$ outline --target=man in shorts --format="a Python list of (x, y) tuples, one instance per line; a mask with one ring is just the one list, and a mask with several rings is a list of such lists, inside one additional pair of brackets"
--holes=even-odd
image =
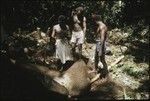
[(83, 7), (77, 7), (76, 9), (72, 11), (72, 36), (71, 37), (72, 51), (74, 55), (76, 46), (77, 45), (79, 52), (79, 56), (83, 55), (82, 54), (82, 45), (84, 42), (85, 35), (86, 31), (86, 18), (83, 14)]

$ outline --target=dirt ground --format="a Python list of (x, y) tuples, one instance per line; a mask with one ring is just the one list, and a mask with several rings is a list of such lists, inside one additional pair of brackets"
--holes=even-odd
[[(106, 50), (107, 51), (109, 51), (107, 55), (106, 53), (106, 61), (108, 65), (109, 69), (109, 75), (107, 78), (103, 79), (99, 79), (93, 83), (92, 83), (91, 87), (90, 92), (86, 92), (88, 93), (77, 97), (69, 98), (73, 100), (79, 99), (84, 100), (103, 99), (149, 99), (149, 75), (148, 70), (149, 72), (149, 64), (143, 60), (144, 61), (138, 62), (134, 60), (138, 59), (132, 54), (127, 54), (130, 49), (129, 47), (121, 45), (108, 44)], [(91, 65), (94, 65), (95, 44), (91, 43), (87, 43), (83, 45), (83, 55), (89, 59), (91, 63)], [(38, 54), (34, 56), (36, 56), (40, 59), (39, 64), (41, 61), (41, 64), (48, 66), (50, 66), (50, 62), (47, 65), (47, 61), (51, 61), (51, 59), (54, 57), (47, 57), (47, 60), (45, 61), (42, 56), (41, 58)], [(15, 74), (11, 73), (14, 72), (11, 67), (10, 74), (17, 75), (16, 74), (17, 72), (13, 73)], [(40, 80), (46, 85), (47, 78), (45, 78), (45, 81), (41, 80), (41, 78), (38, 80)], [(4, 87), (5, 90), (5, 85), (9, 85), (7, 84), (5, 84), (5, 78), (3, 78), (4, 82), (3, 80), (4, 85), (1, 87)], [(6, 69), (6, 74), (4, 73), (4, 76), (8, 75), (9, 76), (8, 72)], [(41, 52), (39, 50), (39, 54), (45, 54)], [(16, 89), (15, 84), (14, 82), (14, 89)], [(27, 57), (26, 57), (26, 58), (30, 59)], [(8, 81), (10, 81), (9, 78)], [(6, 93), (8, 93), (7, 90)], [(48, 94), (47, 98), (49, 96)]]
[[(134, 60), (134, 56), (130, 55), (126, 55), (125, 52), (129, 49), (125, 46), (109, 44), (107, 49), (105, 50), (110, 50), (112, 54), (106, 54), (106, 59), (108, 66), (108, 67), (113, 63), (119, 58), (122, 56), (125, 56), (119, 62), (109, 68), (109, 77), (103, 80), (104, 79), (100, 79), (93, 83), (92, 88), (91, 88), (93, 92), (101, 92), (102, 94), (103, 95), (99, 94), (100, 99), (104, 99), (102, 98), (109, 99), (113, 98), (118, 99), (149, 99), (148, 87), (149, 83), (149, 74), (148, 76), (149, 65), (146, 63), (145, 62), (141, 63), (137, 63), (132, 60)], [(83, 54), (91, 59), (92, 62), (94, 58), (94, 53), (95, 45), (93, 44), (86, 44), (88, 45), (84, 45), (83, 52)], [(135, 75), (131, 75), (131, 73), (127, 71), (125, 71), (128, 67), (129, 71), (131, 67), (132, 68), (136, 70), (132, 72), (135, 73)], [(140, 73), (143, 73), (143, 75), (139, 75), (138, 72), (139, 69)], [(140, 76), (137, 76), (138, 75)], [(102, 83), (103, 82), (105, 83)], [(144, 88), (141, 88), (142, 87)]]

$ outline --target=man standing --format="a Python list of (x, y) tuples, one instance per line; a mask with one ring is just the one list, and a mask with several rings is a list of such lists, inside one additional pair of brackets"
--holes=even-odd
[(68, 38), (67, 40), (67, 36), (69, 32), (69, 27), (70, 26), (66, 25), (65, 20), (65, 16), (61, 15), (58, 17), (58, 24), (54, 25), (52, 31), (51, 37), (55, 39), (56, 39), (55, 46), (56, 44), (56, 58), (60, 59), (62, 64), (65, 64), (67, 60), (72, 60), (71, 50), (68, 43), (69, 43)]
[(87, 17), (83, 16), (83, 7), (78, 7), (73, 11), (72, 12), (72, 35), (71, 40), (73, 55), (75, 52), (75, 48), (77, 44), (78, 47), (80, 57), (82, 54), (82, 44), (84, 43), (84, 39), (86, 31), (86, 18)]
[[(96, 44), (95, 59), (95, 68), (98, 69), (98, 72), (101, 72), (101, 76), (104, 77), (108, 74), (108, 70), (106, 61), (105, 60), (105, 53), (106, 47), (104, 46), (106, 46), (107, 30), (107, 26), (103, 23), (100, 15), (95, 14), (95, 13), (96, 12), (92, 13), (92, 17), (94, 21), (95, 30), (96, 38)], [(99, 67), (102, 62), (101, 68), (99, 68)]]

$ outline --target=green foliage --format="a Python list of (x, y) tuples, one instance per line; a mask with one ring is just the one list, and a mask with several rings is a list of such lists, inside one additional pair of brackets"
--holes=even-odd
[(145, 76), (148, 75), (148, 70), (145, 69), (147, 68), (143, 66), (142, 68), (142, 66), (140, 67), (133, 62), (130, 62), (123, 64), (122, 68), (124, 72), (131, 76), (135, 77), (136, 78), (140, 78)]
[[(57, 19), (58, 15), (63, 14), (69, 17), (73, 8), (79, 5), (80, 5), (84, 6), (85, 10), (85, 14), (87, 15), (87, 18), (90, 18), (90, 14), (92, 10), (94, 10), (98, 12), (103, 18), (104, 23), (108, 23), (108, 26), (117, 26), (119, 27), (122, 23), (123, 13), (124, 13), (123, 11), (125, 7), (126, 6), (124, 1), (74, 1), (76, 0), (70, 1), (56, 1), (58, 0), (52, 1), (48, 0), (44, 1), (36, 0), (38, 1), (11, 1), (11, 0), (7, 2), (3, 2), (6, 3), (3, 5), (2, 9), (2, 13), (4, 17), (4, 19), (8, 21), (7, 23), (8, 25), (12, 24), (9, 22), (13, 22), (13, 24), (16, 24), (16, 27), (21, 26), (21, 27), (25, 26), (28, 28), (34, 28), (35, 26), (39, 26), (43, 28), (43, 29), (47, 29), (48, 26), (52, 26), (53, 24), (57, 23)], [(10, 17), (8, 13), (9, 13), (13, 16)], [(5, 8), (7, 9), (4, 9), (4, 5), (5, 5)], [(7, 20), (8, 19), (10, 20)]]
[(110, 31), (108, 31), (109, 35), (108, 33), (109, 37), (108, 35), (109, 39), (109, 42), (115, 44), (121, 44), (127, 41), (127, 37), (128, 38), (130, 34), (128, 33), (126, 33), (120, 29), (116, 28)]
[(148, 33), (149, 29), (150, 28), (146, 28), (149, 26), (149, 20), (148, 22), (149, 16), (149, 12), (147, 8), (148, 6), (148, 0), (145, 1), (141, 0), (123, 1), (125, 0), (115, 0), (113, 1), (109, 0), (88, 1), (70, 0), (72, 1), (44, 0), (46, 1), (36, 0), (31, 1), (27, 0), (20, 1), (18, 0), (15, 1), (11, 0), (5, 0), (2, 5), (1, 15), (2, 15), (2, 24), (6, 33), (11, 33), (15, 31), (18, 27), (20, 27), (25, 30), (33, 31), (37, 26), (41, 28), (45, 33), (48, 27), (52, 27), (53, 25), (57, 23), (57, 19), (59, 15), (65, 15), (67, 18), (67, 23), (69, 24), (71, 12), (74, 8), (80, 5), (84, 6), (84, 13), (87, 18), (87, 37), (91, 37), (89, 38), (92, 39), (91, 33), (93, 30), (91, 17), (91, 13), (93, 10), (95, 11), (102, 16), (102, 18), (103, 22), (107, 25), (109, 30), (116, 28), (123, 28), (125, 32), (129, 33), (129, 38), (132, 37), (146, 38), (146, 39), (150, 38), (148, 34), (144, 34), (144, 37), (141, 37), (143, 29), (147, 29), (146, 33)]

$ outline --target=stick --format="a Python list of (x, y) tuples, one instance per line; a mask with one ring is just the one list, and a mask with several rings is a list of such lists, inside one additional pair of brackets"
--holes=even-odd
[(108, 70), (109, 69), (113, 66), (120, 62), (124, 57), (124, 55), (116, 59), (116, 61), (110, 64), (112, 65), (108, 66)]
[(90, 82), (91, 83), (95, 82), (100, 76), (100, 73), (98, 74), (93, 78), (92, 79)]

